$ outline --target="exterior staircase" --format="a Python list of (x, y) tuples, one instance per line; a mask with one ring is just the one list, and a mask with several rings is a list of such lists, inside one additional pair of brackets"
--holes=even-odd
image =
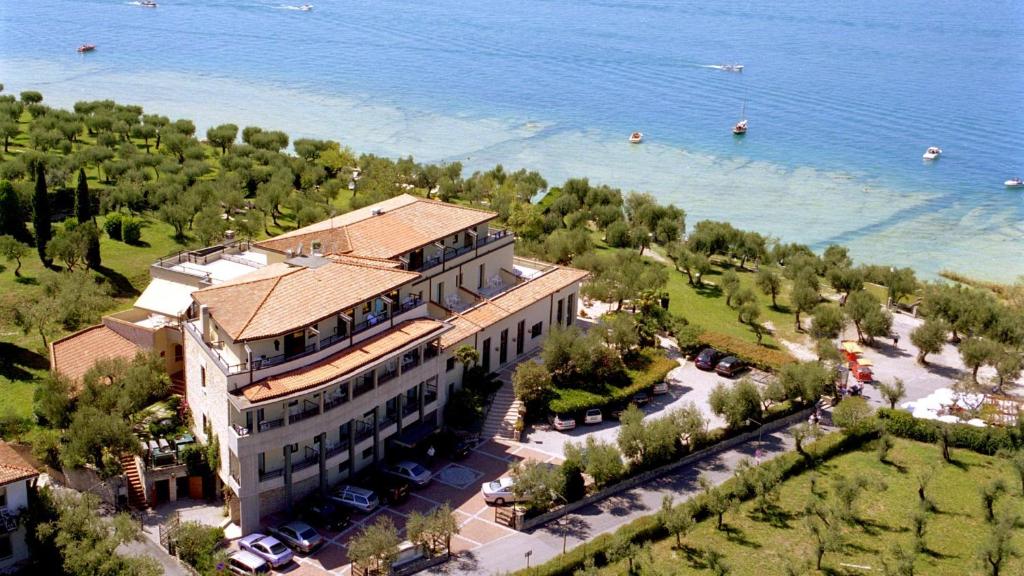
[(171, 394), (178, 395), (184, 397), (186, 392), (184, 372), (178, 372), (170, 376), (171, 382), (170, 390)]
[(503, 439), (512, 440), (514, 436), (514, 427), (522, 403), (515, 398), (511, 382), (503, 382), (502, 386), (495, 395), (485, 418), (481, 435), (483, 440), (492, 439)]
[(136, 461), (135, 457), (131, 454), (126, 453), (121, 455), (120, 460), (124, 474), (128, 481), (128, 500), (131, 507), (139, 509), (145, 509), (148, 507), (146, 502), (144, 489)]

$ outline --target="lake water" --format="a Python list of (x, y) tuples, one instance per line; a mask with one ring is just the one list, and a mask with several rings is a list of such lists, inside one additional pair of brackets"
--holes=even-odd
[[(171, 116), (194, 118), (201, 129), (221, 121), (281, 129), (294, 136), (331, 137), (362, 151), (434, 161), (461, 161), (472, 170), (499, 164), (538, 170), (554, 185), (573, 175), (657, 195), (686, 209), (690, 223), (709, 217), (821, 248), (833, 241), (848, 244), (857, 260), (915, 266), (926, 278), (946, 268), (994, 280), (1011, 280), (1024, 273), (1024, 191), (1004, 189), (1003, 180), (1024, 174), (1024, 155), (1017, 130), (1024, 122), (1024, 52), (1020, 48), (1024, 3), (1017, 1), (957, 2), (864, 0), (846, 3), (782, 0), (775, 2), (548, 0), (487, 1), (321, 0), (307, 13), (275, 0), (160, 0), (156, 10), (120, 0), (1, 0), (0, 5), (0, 80), (9, 92), (38, 88), (51, 104), (68, 106), (81, 99), (112, 98)], [(751, 131), (742, 139), (729, 133), (745, 105)], [(941, 160), (926, 164), (920, 157), (930, 144), (944, 148)], [(742, 62), (743, 73), (724, 72), (711, 66)], [(74, 48), (85, 41), (99, 46), (94, 53), (78, 55)], [(646, 133), (641, 146), (626, 143), (633, 129)]]

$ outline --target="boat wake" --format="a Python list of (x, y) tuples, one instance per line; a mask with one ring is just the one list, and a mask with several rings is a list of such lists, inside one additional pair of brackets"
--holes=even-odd
[(700, 67), (719, 70), (733, 72), (742, 72), (745, 67), (741, 64), (727, 64), (723, 65), (701, 65)]

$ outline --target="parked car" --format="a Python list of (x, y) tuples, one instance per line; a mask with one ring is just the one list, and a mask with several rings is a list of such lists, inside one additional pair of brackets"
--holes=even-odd
[(483, 495), (486, 502), (500, 506), (509, 503), (517, 501), (515, 494), (513, 493), (514, 477), (505, 476), (493, 481), (483, 483), (481, 489)]
[(652, 388), (652, 393), (655, 395), (663, 395), (668, 393), (669, 389), (669, 385), (667, 381), (662, 381), (655, 384)]
[(637, 406), (641, 406), (651, 401), (651, 394), (646, 391), (637, 391), (631, 398), (631, 402)]
[(717, 364), (725, 354), (713, 348), (704, 348), (698, 355), (694, 361), (694, 364), (697, 368), (708, 371), (714, 370)]
[(307, 499), (300, 508), (300, 517), (315, 527), (338, 532), (350, 525), (351, 521), (351, 515), (349, 509), (343, 507), (328, 499), (323, 499), (317, 495)]
[(733, 377), (747, 368), (746, 363), (734, 356), (727, 356), (720, 361), (719, 361), (715, 368), (717, 374), (728, 377)]
[(402, 461), (385, 467), (384, 472), (391, 475), (421, 487), (428, 485), (432, 478), (432, 473), (426, 468), (418, 463), (410, 461)]
[(333, 494), (329, 496), (331, 501), (342, 506), (362, 511), (367, 513), (373, 511), (380, 503), (377, 495), (374, 491), (351, 485), (343, 485), (336, 490)]
[(460, 460), (468, 457), (471, 452), (480, 442), (480, 438), (474, 435), (460, 438), (456, 440), (452, 448), (452, 458), (455, 459)]
[(307, 523), (300, 521), (292, 521), (271, 530), (274, 536), (275, 536), (286, 545), (299, 552), (307, 554), (318, 548), (323, 542), (322, 536), (313, 528)]
[(256, 576), (270, 573), (271, 567), (267, 561), (251, 552), (241, 550), (230, 555), (227, 562), (227, 568), (230, 573), (240, 576)]
[(277, 568), (291, 562), (293, 558), (293, 552), (286, 546), (276, 538), (259, 533), (254, 533), (239, 539), (239, 547), (243, 550), (251, 552), (267, 561), (273, 568)]
[(584, 416), (584, 424), (598, 424), (602, 422), (603, 418), (601, 410), (596, 408), (587, 410)]
[(407, 499), (410, 492), (410, 482), (396, 476), (379, 471), (378, 473), (371, 475), (367, 480), (365, 484), (375, 486), (375, 491), (383, 502), (392, 505), (402, 503)]
[(556, 415), (552, 416), (551, 423), (554, 429), (558, 431), (562, 431), (574, 429), (576, 426), (576, 422), (573, 418), (563, 415)]

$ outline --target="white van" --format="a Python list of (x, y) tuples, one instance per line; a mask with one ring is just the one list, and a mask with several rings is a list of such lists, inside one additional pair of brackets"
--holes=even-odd
[(269, 563), (253, 553), (246, 551), (237, 551), (228, 558), (228, 569), (231, 574), (235, 574), (241, 576), (253, 576), (269, 574), (271, 570)]

